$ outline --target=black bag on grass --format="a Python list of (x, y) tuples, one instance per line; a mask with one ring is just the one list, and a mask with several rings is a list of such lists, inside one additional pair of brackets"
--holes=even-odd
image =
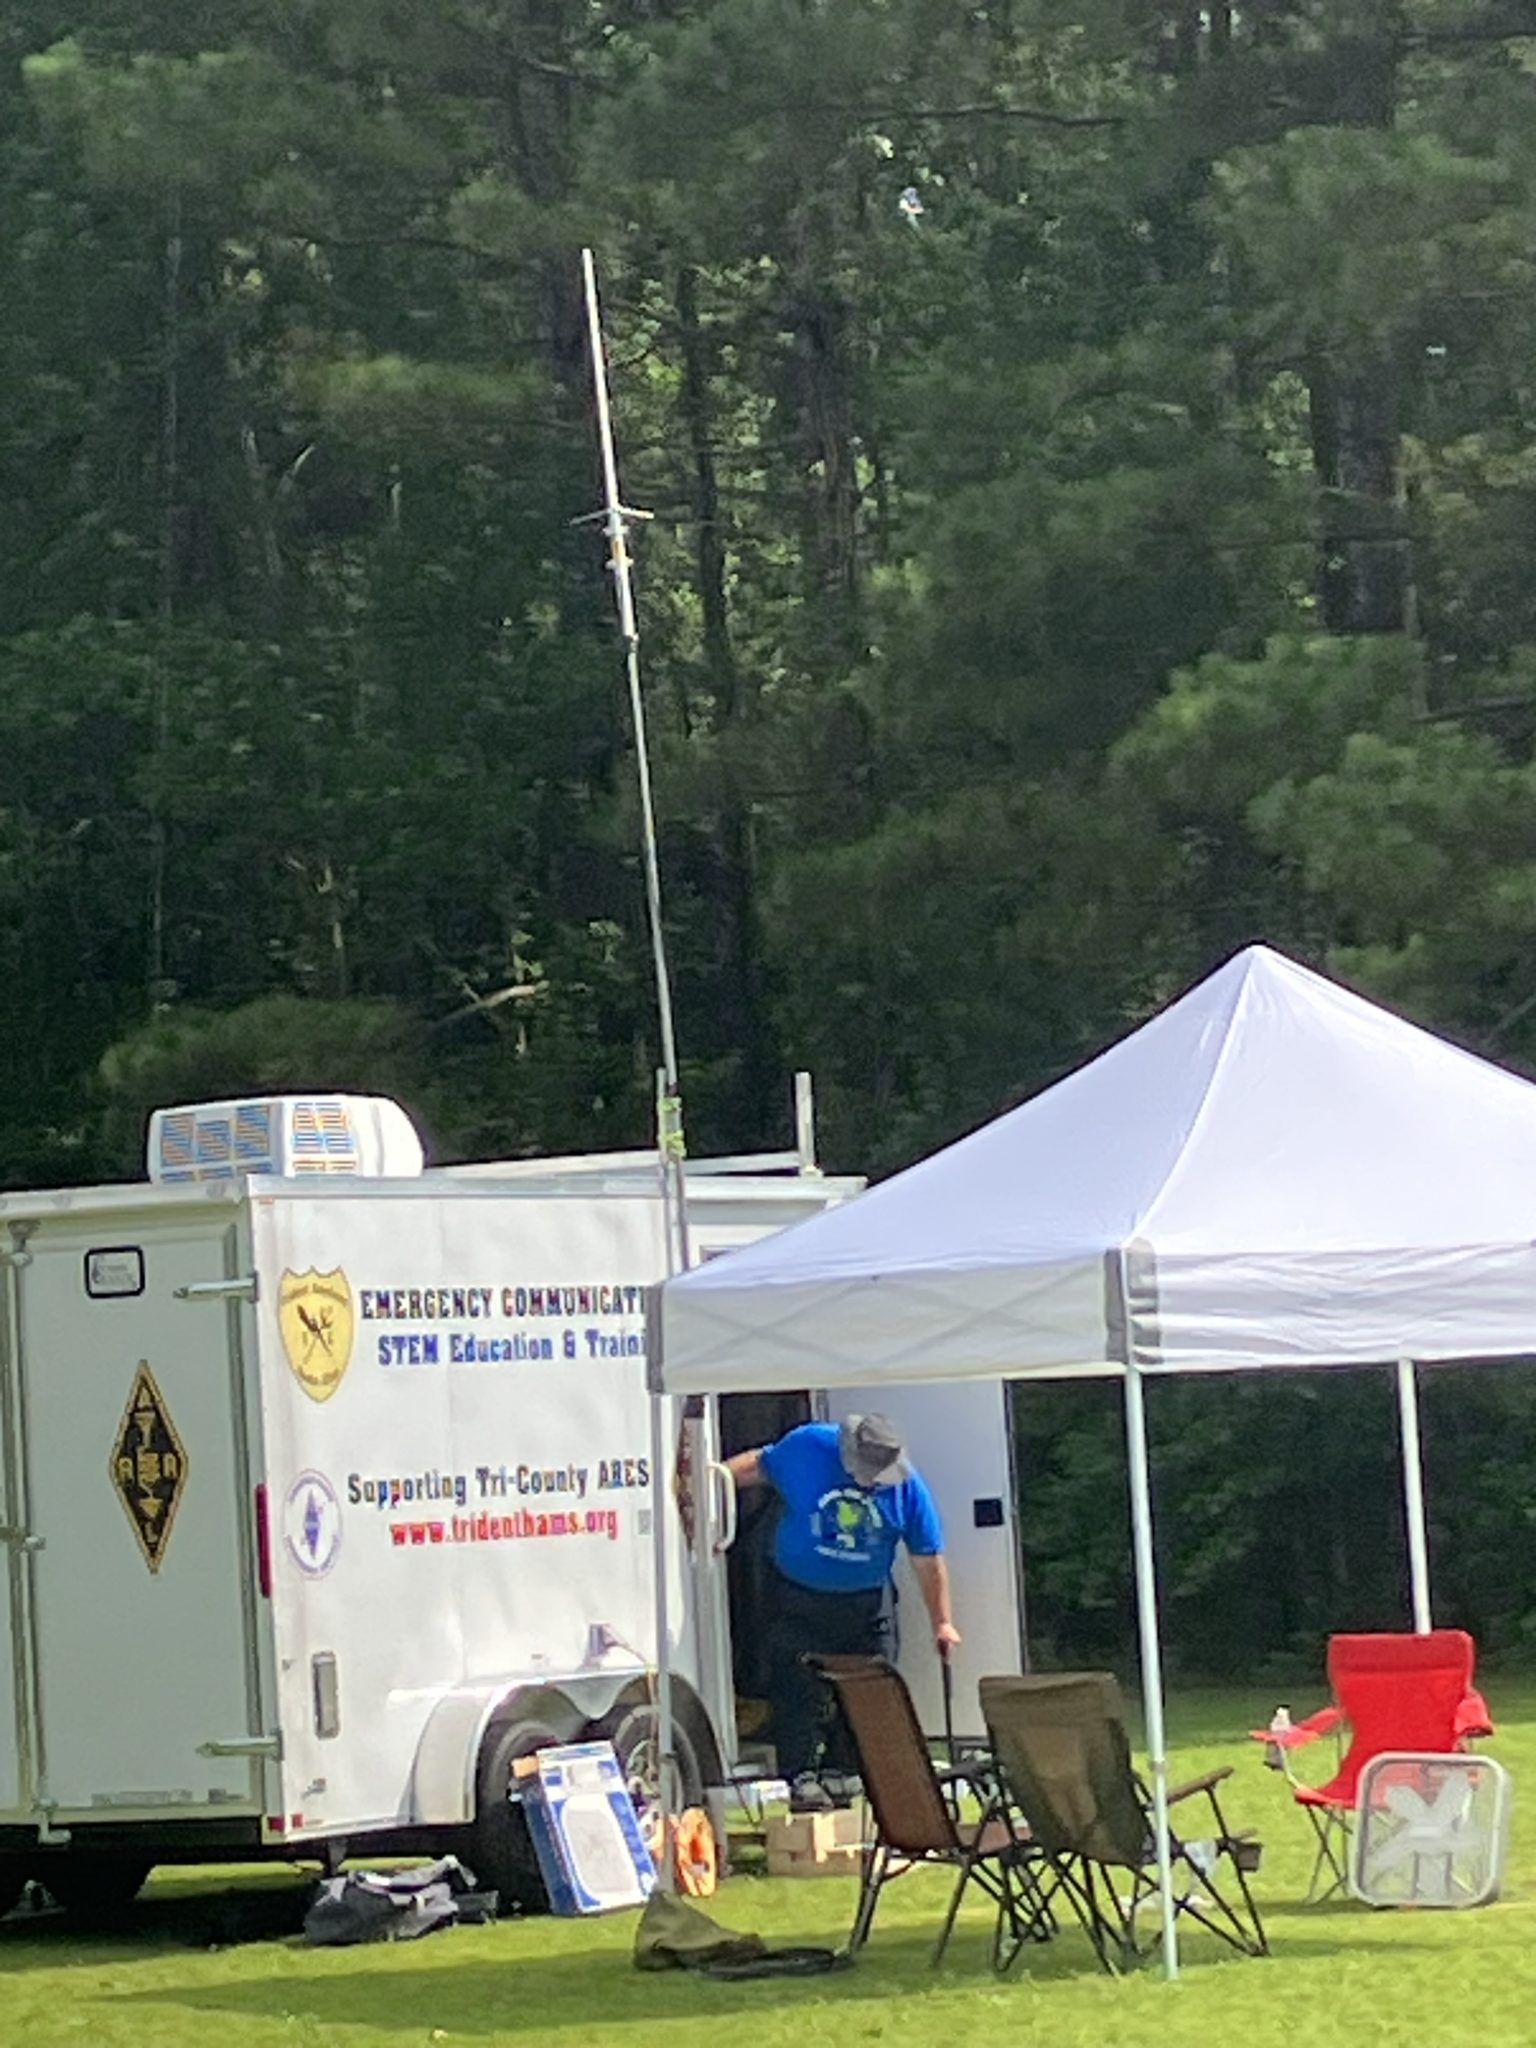
[(451, 1856), (432, 1864), (395, 1872), (352, 1872), (322, 1882), (305, 1917), (303, 1933), (308, 1944), (332, 1946), (414, 1939), (453, 1924), (479, 1922), (495, 1918), (497, 1894), (475, 1891), (473, 1875)]

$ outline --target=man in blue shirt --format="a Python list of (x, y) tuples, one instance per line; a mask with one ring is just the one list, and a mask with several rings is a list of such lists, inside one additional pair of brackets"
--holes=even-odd
[(776, 1596), (768, 1623), (772, 1639), (770, 1697), (779, 1770), (791, 1782), (793, 1806), (804, 1810), (829, 1803), (815, 1775), (821, 1695), (818, 1682), (801, 1661), (803, 1654), (879, 1654), (887, 1648), (889, 1629), (886, 1595), (899, 1542), (905, 1544), (923, 1597), (938, 1652), (944, 1658), (961, 1639), (953, 1621), (940, 1520), (929, 1489), (904, 1456), (900, 1435), (887, 1417), (849, 1416), (840, 1424), (806, 1423), (766, 1448), (740, 1453), (727, 1462), (739, 1489), (766, 1483), (779, 1495), (781, 1505), (772, 1551)]

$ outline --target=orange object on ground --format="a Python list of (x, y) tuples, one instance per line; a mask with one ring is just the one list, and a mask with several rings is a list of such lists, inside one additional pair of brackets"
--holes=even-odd
[(674, 1869), (679, 1893), (685, 1897), (704, 1898), (714, 1896), (718, 1883), (718, 1854), (713, 1825), (705, 1808), (688, 1808), (672, 1825)]

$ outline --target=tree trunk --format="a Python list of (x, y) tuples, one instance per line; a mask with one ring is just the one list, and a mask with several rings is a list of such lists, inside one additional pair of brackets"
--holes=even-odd
[(756, 872), (748, 803), (741, 789), (737, 764), (743, 753), (736, 736), (756, 706), (745, 700), (730, 629), (726, 550), (715, 460), (711, 349), (699, 312), (696, 270), (686, 265), (678, 274), (675, 293), (682, 359), (681, 404), (692, 462), (696, 584), (700, 603), (703, 650), (721, 738), (721, 785), (715, 833), (726, 920), (724, 1035), (739, 1051), (737, 1100), (722, 1116), (737, 1145), (765, 1144), (772, 1129), (776, 1049), (769, 1019), (756, 900)]
[(714, 426), (710, 384), (712, 364), (698, 309), (697, 271), (687, 264), (678, 272), (674, 302), (678, 320), (682, 366), (680, 398), (692, 464), (696, 586), (700, 602), (704, 658), (721, 721), (734, 717), (739, 707), (739, 673), (731, 639), (726, 591), (726, 558), (713, 439)]
[[(1358, 346), (1344, 359), (1341, 351), (1321, 347), (1308, 371), (1312, 451), (1321, 493), (1320, 603), (1328, 630), (1342, 634), (1411, 632), (1416, 625), (1411, 544), (1406, 527), (1402, 472), (1402, 368), (1390, 336)], [(1344, 105), (1323, 110), (1322, 118), (1364, 129), (1389, 130), (1395, 118), (1396, 82), (1402, 44), (1399, 0), (1383, 0), (1371, 33), (1358, 30), (1339, 45), (1334, 73), (1343, 85)]]
[(832, 201), (824, 197), (809, 204), (801, 217), (788, 270), (784, 320), (789, 334), (788, 407), (802, 483), (801, 515), (805, 589), (819, 662), (829, 669), (846, 669), (866, 652), (858, 542), (861, 493), (857, 468), (851, 325), (848, 311), (826, 281), (835, 273), (833, 228), (824, 216)]
[[(565, 0), (508, 0), (496, 32), (485, 43), (486, 68), (497, 79), (496, 146), (502, 176), (541, 207), (560, 207), (569, 197), (579, 86), (575, 63), (584, 17)], [(592, 513), (601, 495), (584, 290), (575, 251), (562, 251), (529, 261), (528, 293), (550, 377), (550, 405), (559, 430), (574, 451), (589, 450), (585, 469), (579, 458), (570, 465), (569, 520)], [(592, 530), (566, 523), (553, 542), (560, 569), (556, 585), (562, 630), (574, 638), (612, 627), (611, 591), (605, 597)], [(610, 648), (615, 683), (606, 701), (612, 720), (588, 737), (585, 772), (598, 787), (611, 779), (623, 755), (625, 724), (618, 652)], [(547, 880), (559, 862), (546, 862)]]
[(1203, 29), (1203, 8), (1200, 0), (1181, 0), (1173, 24), (1173, 31), (1175, 51), (1174, 68), (1178, 75), (1188, 75), (1196, 69), (1200, 61)]
[[(159, 461), (161, 493), (157, 609), (163, 636), (154, 688), (154, 754), (156, 782), (163, 782), (166, 771), (171, 713), (167, 639), (175, 618), (182, 577), (182, 328), (184, 244), (179, 196), (172, 196), (163, 248), (163, 371), (160, 390)], [(166, 977), (166, 914), (168, 830), (161, 806), (162, 791), (156, 788), (150, 816), (150, 865), (146, 973), (148, 1009), (162, 1008), (170, 992)]]
[(1322, 495), (1319, 594), (1325, 625), (1335, 634), (1401, 633), (1413, 629), (1412, 547), (1405, 529), (1402, 476), (1399, 369), (1389, 349), (1340, 365), (1321, 354), (1309, 370), (1310, 420), (1314, 463)]

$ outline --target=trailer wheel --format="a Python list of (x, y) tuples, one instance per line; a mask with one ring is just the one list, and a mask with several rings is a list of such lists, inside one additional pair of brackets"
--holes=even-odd
[(477, 1769), (476, 1811), (469, 1848), (469, 1859), (478, 1883), (499, 1893), (501, 1911), (547, 1911), (547, 1895), (520, 1800), (511, 1799), (515, 1762), (565, 1738), (543, 1723), (520, 1719), (492, 1725), (483, 1739)]
[[(662, 1848), (660, 1831), (657, 1709), (648, 1699), (619, 1706), (586, 1730), (582, 1739), (612, 1743), (645, 1840), (659, 1862)], [(681, 1792), (680, 1806), (685, 1809), (702, 1805), (704, 1795), (703, 1778), (693, 1743), (680, 1721), (673, 1720), (673, 1741)]]
[(38, 1868), (37, 1876), (58, 1905), (81, 1922), (91, 1925), (110, 1921), (121, 1915), (137, 1896), (152, 1869), (151, 1860), (132, 1854), (84, 1851), (71, 1852)]
[(30, 1873), (25, 1863), (18, 1857), (6, 1856), (0, 1858), (0, 1919), (10, 1912), (22, 1898)]

